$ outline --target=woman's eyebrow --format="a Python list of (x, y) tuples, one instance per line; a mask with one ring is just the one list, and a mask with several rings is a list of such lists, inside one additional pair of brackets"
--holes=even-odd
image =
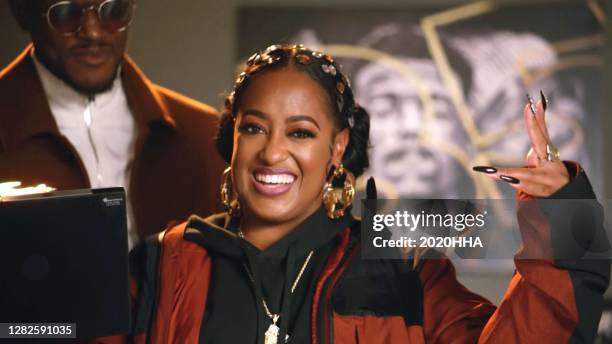
[(313, 123), (320, 131), (320, 127), (316, 120), (310, 116), (306, 115), (293, 115), (295, 116), (290, 116), (287, 120), (287, 122), (291, 122), (306, 121)]
[(244, 111), (242, 111), (243, 116), (251, 115), (262, 119), (265, 120), (269, 118), (269, 116), (265, 113), (261, 111), (253, 109), (248, 109)]

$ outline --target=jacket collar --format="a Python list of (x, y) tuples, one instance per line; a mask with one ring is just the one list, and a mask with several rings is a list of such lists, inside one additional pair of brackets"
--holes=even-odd
[[(10, 65), (0, 72), (0, 113), (2, 117), (2, 125), (0, 125), (0, 139), (3, 146), (8, 149), (18, 147), (24, 142), (33, 137), (46, 134), (57, 136), (61, 135), (53, 117), (40, 80), (31, 57), (32, 45), (29, 45)], [(145, 77), (129, 56), (124, 55), (121, 68), (121, 78), (128, 102), (139, 128), (146, 125), (159, 124), (174, 130), (178, 130), (176, 122), (170, 113), (168, 106), (156, 90), (154, 85)]]
[(302, 256), (311, 250), (315, 250), (337, 237), (343, 230), (354, 225), (356, 221), (350, 214), (339, 219), (333, 220), (328, 218), (324, 207), (321, 207), (287, 235), (264, 251), (260, 251), (244, 240), (238, 238), (237, 234), (239, 226), (238, 221), (232, 221), (227, 214), (219, 214), (203, 219), (193, 215), (188, 221), (184, 239), (198, 244), (209, 250), (217, 251), (229, 256), (242, 257), (244, 251), (243, 247), (248, 246), (255, 250), (261, 258), (281, 259), (285, 257), (290, 247), (294, 247), (298, 255)]
[(124, 55), (121, 72), (121, 77), (128, 102), (131, 109), (135, 116), (136, 122), (140, 125), (158, 123), (166, 126), (177, 131), (178, 129), (177, 123), (171, 114), (167, 104), (156, 89), (152, 82), (148, 80), (144, 74), (128, 55)]

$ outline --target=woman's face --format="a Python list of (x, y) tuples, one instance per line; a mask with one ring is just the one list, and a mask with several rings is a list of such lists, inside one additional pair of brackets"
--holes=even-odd
[(336, 135), (330, 111), (329, 101), (325, 92), (318, 83), (305, 74), (289, 67), (254, 76), (241, 98), (237, 113), (234, 135), (233, 153), (231, 162), (233, 183), (246, 219), (267, 223), (285, 223), (292, 222), (296, 226), (316, 210), (320, 206), (326, 174), (332, 164), (339, 165), (348, 140), (348, 131), (344, 130)]

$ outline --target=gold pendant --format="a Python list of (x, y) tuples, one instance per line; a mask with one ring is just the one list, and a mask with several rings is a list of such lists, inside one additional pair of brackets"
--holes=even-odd
[(277, 344), (279, 331), (280, 329), (276, 324), (275, 322), (270, 325), (265, 333), (265, 344)]

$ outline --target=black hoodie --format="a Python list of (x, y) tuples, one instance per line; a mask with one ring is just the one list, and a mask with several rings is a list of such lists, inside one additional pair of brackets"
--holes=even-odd
[[(265, 333), (272, 321), (263, 308), (262, 296), (272, 314), (281, 314), (277, 324), (280, 328), (278, 344), (284, 342), (279, 339), (289, 334), (288, 343), (305, 343), (311, 341), (311, 319), (312, 301), (319, 276), (324, 267), (330, 253), (337, 243), (337, 235), (344, 229), (354, 224), (355, 220), (349, 215), (333, 221), (327, 217), (325, 210), (322, 206), (301, 224), (283, 238), (268, 248), (262, 251), (237, 235), (239, 225), (238, 220), (225, 215), (212, 216), (207, 219), (191, 218), (184, 238), (205, 247), (212, 259), (212, 280), (200, 334), (200, 343), (263, 343)], [(314, 251), (312, 257), (292, 294), (290, 290), (310, 251)]]

